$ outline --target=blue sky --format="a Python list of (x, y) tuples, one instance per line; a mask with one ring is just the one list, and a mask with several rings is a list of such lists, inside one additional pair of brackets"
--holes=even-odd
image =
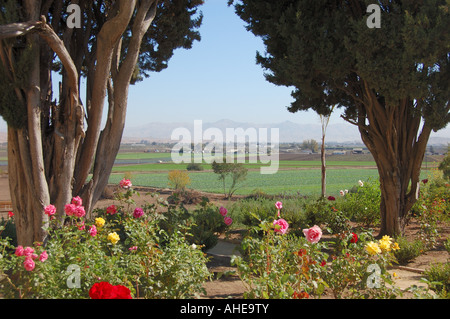
[[(207, 0), (200, 8), (204, 16), (200, 32), (202, 38), (200, 42), (195, 42), (193, 48), (189, 50), (180, 49), (176, 50), (166, 69), (158, 73), (152, 73), (150, 78), (130, 87), (126, 127), (133, 127), (155, 122), (192, 122), (197, 119), (207, 123), (223, 119), (261, 124), (288, 121), (299, 123), (320, 123), (319, 117), (314, 111), (291, 113), (286, 109), (293, 100), (291, 96), (292, 88), (276, 86), (265, 80), (264, 71), (256, 62), (256, 51), (264, 53), (265, 49), (262, 40), (245, 29), (245, 23), (234, 13), (234, 7), (227, 7), (227, 0)], [(340, 111), (336, 110), (331, 116), (330, 123), (343, 123), (351, 125), (340, 118)], [(432, 136), (450, 137), (450, 125)]]
[(175, 51), (167, 69), (157, 73), (152, 73), (148, 79), (130, 88), (127, 121), (127, 126), (135, 126), (155, 121), (162, 122), (191, 122), (196, 119), (208, 122), (224, 119), (257, 123), (276, 123), (288, 120), (299, 123), (314, 121), (320, 123), (318, 116), (314, 112), (289, 113), (286, 108), (292, 101), (290, 88), (275, 86), (264, 79), (264, 71), (255, 61), (257, 51), (264, 52), (264, 47), (261, 39), (256, 37), (245, 29), (245, 23), (234, 13), (234, 7), (227, 7), (227, 0), (206, 0), (204, 5), (200, 7), (204, 17), (200, 32), (203, 40), (194, 43), (193, 49), (188, 50), (180, 49)]

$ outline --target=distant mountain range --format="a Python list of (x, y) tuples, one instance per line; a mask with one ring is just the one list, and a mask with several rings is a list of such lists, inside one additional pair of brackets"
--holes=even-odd
[[(314, 139), (320, 142), (321, 138), (321, 123), (305, 124), (300, 124), (289, 121), (277, 123), (257, 124), (224, 119), (214, 122), (202, 122), (202, 128), (203, 132), (209, 128), (216, 128), (220, 130), (225, 138), (226, 132), (226, 128), (241, 128), (245, 130), (249, 128), (254, 128), (258, 131), (259, 128), (267, 128), (269, 141), (270, 141), (270, 128), (279, 128), (280, 142), (284, 143), (289, 142), (302, 142), (307, 139)], [(183, 122), (172, 123), (154, 122), (138, 126), (126, 126), (123, 135), (123, 142), (131, 141), (136, 142), (143, 140), (162, 142), (177, 142), (178, 140), (171, 141), (171, 134), (177, 128), (187, 128), (193, 137), (194, 131), (194, 121), (190, 122)], [(355, 144), (362, 144), (359, 132), (357, 128), (350, 124), (344, 123), (342, 124), (329, 124), (326, 133), (326, 143)], [(428, 145), (447, 145), (450, 141), (450, 133), (447, 137), (443, 131), (431, 134)], [(0, 143), (7, 141), (6, 127), (0, 126)], [(450, 130), (446, 127), (445, 132)]]
[[(209, 128), (216, 128), (220, 130), (225, 138), (227, 128), (235, 129), (240, 128), (245, 130), (249, 128), (254, 128), (258, 131), (259, 128), (267, 128), (269, 141), (270, 139), (270, 129), (275, 128), (279, 128), (279, 134), (280, 142), (284, 143), (289, 142), (301, 142), (307, 139), (314, 139), (320, 142), (322, 135), (321, 123), (305, 124), (300, 124), (289, 121), (277, 123), (258, 124), (245, 122), (239, 122), (226, 119), (213, 122), (202, 122), (202, 132)], [(126, 127), (123, 133), (124, 141), (128, 139), (137, 140), (141, 139), (146, 140), (170, 142), (172, 132), (177, 128), (184, 128), (188, 130), (193, 137), (194, 131), (194, 121), (182, 123), (170, 123), (154, 122), (139, 126), (131, 127)], [(358, 128), (350, 124), (342, 123), (344, 124), (329, 124), (326, 133), (326, 143), (357, 144), (362, 144)], [(432, 136), (429, 141), (429, 144), (445, 144), (450, 143), (450, 137), (442, 137)]]

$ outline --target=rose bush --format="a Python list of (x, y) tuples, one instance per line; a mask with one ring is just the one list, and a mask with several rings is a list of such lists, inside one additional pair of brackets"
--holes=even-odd
[[(302, 230), (303, 236), (299, 237), (286, 225), (277, 218), (272, 224), (267, 219), (259, 220), (260, 224), (250, 229), (249, 235), (245, 237), (241, 245), (242, 256), (233, 256), (232, 262), (237, 268), (237, 273), (247, 289), (243, 297), (248, 298), (320, 298), (325, 291), (330, 291), (335, 298), (391, 298), (401, 294), (399, 290), (386, 284), (392, 284), (392, 280), (386, 268), (395, 260), (394, 253), (399, 247), (392, 238), (384, 237), (376, 243), (370, 231), (361, 230), (357, 233), (346, 230), (340, 233), (334, 234), (335, 242), (321, 241), (323, 234), (322, 228), (316, 225)], [(380, 287), (372, 289), (368, 282), (371, 264), (376, 264), (381, 268), (380, 279)], [(377, 252), (372, 255), (372, 250)]]
[[(203, 283), (211, 276), (206, 266), (207, 259), (201, 249), (188, 242), (189, 227), (185, 227), (185, 234), (178, 230), (170, 235), (158, 226), (161, 214), (149, 206), (134, 210), (132, 196), (135, 192), (132, 188), (131, 182), (124, 181), (117, 197), (118, 204), (107, 209), (96, 209), (92, 220), (87, 220), (81, 198), (75, 197), (65, 207), (67, 216), (63, 223), (53, 217), (48, 228), (48, 237), (45, 243), (36, 243), (31, 247), (12, 246), (9, 240), (0, 240), (0, 295), (6, 298), (127, 298), (131, 297), (146, 298), (187, 298), (203, 292)], [(54, 216), (55, 208), (49, 205), (44, 211), (47, 215)]]

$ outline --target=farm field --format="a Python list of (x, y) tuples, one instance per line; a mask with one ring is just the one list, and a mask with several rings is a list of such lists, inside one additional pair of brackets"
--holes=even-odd
[[(272, 194), (284, 193), (288, 194), (315, 195), (320, 194), (321, 188), (321, 162), (317, 154), (293, 156), (289, 154), (290, 156), (280, 156), (278, 173), (273, 174), (261, 175), (259, 168), (269, 164), (253, 163), (245, 162), (245, 166), (249, 169), (246, 180), (240, 183), (235, 195), (248, 195), (256, 191)], [(170, 153), (122, 153), (117, 156), (117, 161), (109, 180), (111, 184), (116, 184), (125, 176), (132, 178), (134, 186), (139, 186), (163, 188), (168, 188), (168, 171), (173, 170), (186, 170), (188, 163), (175, 164), (171, 160)], [(358, 180), (366, 181), (370, 179), (374, 180), (378, 178), (378, 173), (374, 162), (366, 154), (358, 156), (352, 155), (327, 158), (327, 194), (337, 196), (342, 189), (350, 189), (358, 184)], [(203, 163), (203, 171), (189, 171), (191, 182), (188, 188), (213, 193), (223, 193), (223, 184), (212, 171), (209, 164)], [(423, 179), (428, 175), (427, 171), (423, 169), (422, 173)], [(428, 168), (433, 167), (432, 163), (427, 163)]]

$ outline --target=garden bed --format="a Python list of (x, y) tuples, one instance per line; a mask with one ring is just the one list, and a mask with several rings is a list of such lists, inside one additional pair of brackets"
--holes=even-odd
[[(406, 264), (392, 266), (389, 271), (396, 274), (395, 281), (395, 285), (402, 289), (404, 289), (414, 285), (427, 287), (421, 280), (422, 276), (421, 272), (428, 269), (434, 264), (448, 262), (449, 255), (445, 249), (443, 244), (446, 239), (450, 237), (450, 224), (439, 224), (440, 236), (436, 247), (421, 254)], [(207, 266), (211, 273), (215, 275), (213, 280), (205, 283), (206, 294), (202, 298), (214, 299), (229, 298), (242, 298), (245, 291), (245, 287), (235, 272), (235, 267), (231, 267), (230, 260), (231, 255), (228, 250), (222, 254), (209, 254), (210, 260)], [(220, 207), (238, 201), (246, 196), (235, 196), (230, 200), (225, 199), (223, 194), (215, 194), (204, 192), (194, 191), (192, 196), (198, 199), (202, 197), (207, 197), (210, 202)], [(166, 199), (174, 192), (170, 189), (161, 189), (153, 188), (139, 187), (135, 189), (142, 193), (140, 197), (135, 199), (137, 205), (145, 203), (150, 203), (154, 199), (149, 196), (142, 196), (143, 194), (156, 192), (162, 197)], [(234, 229), (219, 236), (219, 241), (238, 246), (246, 233), (246, 229)], [(405, 230), (405, 237), (410, 240), (414, 239), (419, 231), (419, 224), (413, 219), (407, 226)], [(98, 207), (105, 207), (115, 202), (110, 199), (102, 199), (97, 204)], [(199, 200), (193, 200), (193, 202), (184, 206), (192, 210), (196, 207)], [(324, 233), (323, 240), (333, 240), (333, 236)], [(333, 298), (332, 293), (326, 293), (321, 299)], [(405, 293), (402, 298), (410, 298), (412, 293)], [(378, 229), (374, 228), (374, 235), (378, 234)], [(358, 226), (352, 222), (352, 226)]]

